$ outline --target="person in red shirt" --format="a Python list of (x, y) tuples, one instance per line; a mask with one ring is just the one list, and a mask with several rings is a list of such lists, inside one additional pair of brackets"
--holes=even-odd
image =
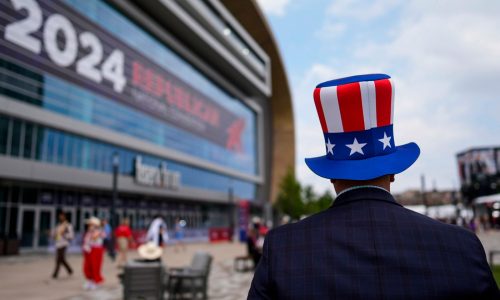
[(133, 241), (132, 232), (129, 225), (129, 220), (126, 218), (124, 218), (119, 226), (115, 230), (115, 236), (117, 241), (118, 251), (119, 252), (118, 256), (117, 263), (119, 267), (124, 265), (127, 261), (127, 253), (129, 246)]

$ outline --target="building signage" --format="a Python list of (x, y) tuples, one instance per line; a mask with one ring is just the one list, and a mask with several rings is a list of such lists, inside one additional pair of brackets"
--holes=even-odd
[(0, 57), (39, 69), (101, 94), (113, 100), (117, 100), (239, 153), (242, 149), (241, 135), (245, 126), (245, 120), (228, 110), (173, 74), (174, 70), (167, 70), (124, 43), (121, 37), (116, 37), (78, 13), (60, 1), (10, 0), (0, 2)]
[(155, 187), (160, 187), (168, 189), (176, 190), (180, 188), (181, 173), (168, 170), (166, 162), (162, 162), (159, 167), (152, 166), (143, 164), (141, 155), (135, 158), (135, 179), (136, 183), (143, 185)]

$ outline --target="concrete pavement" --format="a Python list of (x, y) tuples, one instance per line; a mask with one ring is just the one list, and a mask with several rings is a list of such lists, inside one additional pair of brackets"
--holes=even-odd
[[(65, 270), (61, 270), (59, 280), (52, 280), (50, 276), (53, 270), (54, 256), (38, 254), (26, 255), (0, 258), (0, 299), (70, 299), (74, 300), (97, 299), (122, 299), (122, 290), (117, 278), (119, 270), (106, 256), (103, 268), (105, 283), (96, 291), (84, 291), (82, 287), (84, 281), (81, 269), (82, 261), (81, 254), (69, 254), (68, 259), (75, 271), (74, 275), (70, 277), (66, 275)], [(209, 299), (233, 300), (245, 299), (253, 276), (253, 272), (243, 273), (234, 273), (233, 268), (233, 261), (234, 257), (245, 254), (246, 250), (245, 245), (237, 243), (233, 244), (229, 243), (211, 244), (188, 244), (186, 251), (175, 252), (173, 247), (167, 247), (162, 260), (170, 267), (177, 267), (189, 264), (194, 253), (198, 250), (208, 251), (215, 257), (209, 281)], [(479, 236), (487, 253), (492, 249), (500, 250), (500, 231), (479, 232)], [(496, 257), (495, 263), (500, 265), (500, 257)], [(135, 252), (130, 252), (130, 258), (135, 257)]]
[[(59, 279), (55, 280), (51, 279), (54, 265), (54, 257), (46, 254), (26, 254), (19, 256), (0, 258), (0, 299), (70, 299), (74, 300), (93, 299), (122, 299), (122, 289), (116, 276), (120, 271), (111, 261), (108, 257), (105, 257), (103, 267), (104, 284), (96, 290), (86, 292), (83, 288), (84, 278), (82, 272), (82, 257), (78, 254), (68, 254), (68, 260), (74, 271), (74, 275), (68, 276), (64, 268), (60, 270)], [(189, 264), (194, 252), (201, 250), (211, 253), (214, 257), (209, 283), (209, 293), (210, 299), (230, 300), (235, 299), (245, 299), (253, 276), (253, 272), (243, 273), (235, 273), (232, 268), (234, 257), (246, 254), (246, 248), (244, 244), (234, 243), (206, 244), (190, 244), (186, 246), (186, 251), (175, 252), (172, 246), (166, 248), (162, 260), (168, 267), (178, 267)], [(129, 258), (137, 257), (135, 252), (130, 252)]]

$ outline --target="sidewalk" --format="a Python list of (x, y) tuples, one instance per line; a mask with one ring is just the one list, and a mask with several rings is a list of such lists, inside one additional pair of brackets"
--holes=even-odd
[[(68, 254), (68, 260), (74, 271), (74, 275), (69, 277), (64, 269), (60, 269), (60, 275), (58, 280), (51, 279), (54, 263), (54, 256), (42, 254), (26, 254), (20, 256), (0, 258), (0, 299), (71, 299), (75, 300), (88, 299), (122, 299), (122, 289), (117, 278), (119, 270), (106, 255), (103, 266), (104, 283), (97, 291), (84, 291), (82, 287), (84, 281), (81, 269), (82, 263), (82, 257), (78, 254)], [(214, 257), (209, 283), (209, 299), (231, 300), (236, 299), (245, 299), (254, 273), (236, 273), (232, 270), (234, 257), (246, 254), (246, 245), (237, 243), (227, 243), (211, 244), (206, 243), (202, 244), (188, 244), (185, 252), (174, 252), (173, 247), (168, 247), (164, 253), (163, 258), (164, 263), (170, 267), (177, 267), (189, 264), (194, 252), (201, 250), (210, 252)], [(129, 258), (137, 257), (135, 252), (130, 252)]]
[[(106, 280), (101, 288), (95, 291), (84, 291), (82, 287), (84, 281), (81, 269), (82, 261), (81, 254), (69, 254), (68, 259), (75, 272), (72, 277), (68, 277), (63, 269), (60, 273), (60, 279), (53, 281), (50, 277), (53, 270), (54, 256), (39, 254), (26, 255), (0, 258), (0, 299), (70, 299), (74, 300), (97, 299), (106, 299), (113, 300), (122, 299), (122, 289), (117, 278), (119, 271), (106, 256), (102, 272)], [(170, 267), (176, 267), (189, 264), (194, 253), (199, 250), (209, 251), (214, 257), (214, 261), (209, 281), (209, 299), (232, 300), (245, 299), (253, 276), (253, 272), (243, 273), (234, 273), (233, 268), (233, 257), (246, 254), (246, 248), (244, 244), (234, 243), (236, 244), (226, 243), (214, 244), (205, 243), (201, 244), (189, 244), (185, 252), (174, 252), (173, 246), (167, 247), (162, 260)], [(493, 249), (500, 250), (500, 231), (490, 231), (479, 235), (486, 252)], [(130, 258), (136, 257), (135, 252), (130, 252)], [(500, 257), (496, 257), (495, 263), (500, 264)]]

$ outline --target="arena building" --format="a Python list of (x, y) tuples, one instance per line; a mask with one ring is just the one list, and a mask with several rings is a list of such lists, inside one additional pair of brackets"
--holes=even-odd
[(117, 170), (116, 214), (119, 218), (128, 217), (136, 230), (145, 229), (154, 214), (162, 214), (171, 229), (177, 216), (187, 221), (188, 233), (205, 236), (210, 228), (223, 228), (232, 225), (234, 207), (243, 199), (256, 211), (267, 211), (283, 174), (294, 165), (294, 127), (290, 93), (284, 68), (274, 38), (261, 12), (254, 1), (166, 1), (113, 0), (77, 1), (8, 0), (0, 3), (0, 229), (4, 241), (20, 244), (21, 251), (44, 250), (50, 243), (48, 232), (55, 224), (57, 211), (65, 211), (79, 234), (83, 231), (85, 219), (92, 215), (108, 219), (112, 200), (113, 170)]

